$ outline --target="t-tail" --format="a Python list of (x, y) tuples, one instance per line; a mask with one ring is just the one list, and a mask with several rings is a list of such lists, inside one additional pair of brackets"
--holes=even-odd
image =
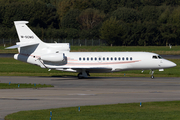
[[(39, 45), (37, 44), (43, 43), (31, 30), (26, 24), (29, 22), (27, 21), (16, 21), (14, 22), (15, 26), (18, 36), (18, 37), (20, 41), (21, 42), (17, 42), (16, 45), (6, 48), (7, 49), (11, 49), (25, 47), (35, 45)], [(20, 53), (20, 49), (18, 49), (19, 51)]]

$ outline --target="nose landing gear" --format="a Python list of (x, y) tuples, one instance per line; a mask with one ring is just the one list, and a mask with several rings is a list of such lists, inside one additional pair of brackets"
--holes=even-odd
[(154, 70), (152, 70), (150, 71), (151, 77), (151, 79), (154, 79), (154, 75), (152, 74), (154, 74)]

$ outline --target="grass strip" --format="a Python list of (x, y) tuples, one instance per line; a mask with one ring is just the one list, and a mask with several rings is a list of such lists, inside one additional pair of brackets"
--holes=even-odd
[(78, 107), (63, 108), (53, 109), (44, 110), (28, 111), (23, 111), (11, 114), (12, 115), (7, 115), (4, 120), (46, 120), (50, 119), (50, 111), (52, 111), (52, 115), (51, 119), (54, 120), (179, 120), (180, 118), (180, 101), (172, 101), (168, 102), (152, 102), (142, 103), (142, 104), (141, 108), (139, 103), (118, 104), (110, 105), (86, 106), (82, 106), (80, 112), (78, 111)]
[(44, 85), (38, 84), (21, 84), (7, 83), (0, 83), (0, 89), (13, 89), (26, 88), (37, 88), (35, 89), (39, 88), (50, 87), (54, 87), (52, 85), (48, 85), (42, 84)]

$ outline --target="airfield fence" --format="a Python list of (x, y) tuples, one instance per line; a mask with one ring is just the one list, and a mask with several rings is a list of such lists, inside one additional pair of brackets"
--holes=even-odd
[[(46, 42), (47, 43), (70, 43), (71, 46), (105, 46), (107, 45), (105, 41), (106, 40), (97, 39), (93, 39), (89, 40), (85, 39), (84, 40), (80, 39), (43, 39), (42, 41)], [(6, 46), (15, 45), (17, 41), (18, 43), (19, 41), (19, 39), (17, 38), (13, 39), (9, 38), (10, 39), (0, 39), (0, 45), (2, 46)]]

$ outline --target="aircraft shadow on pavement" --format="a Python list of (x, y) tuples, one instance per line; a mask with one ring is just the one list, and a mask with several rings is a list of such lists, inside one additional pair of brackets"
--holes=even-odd
[[(66, 76), (60, 75), (55, 76), (57, 75), (55, 75), (50, 77), (55, 78), (57, 78), (57, 80), (88, 80), (99, 79), (99, 80), (102, 79), (108, 79), (112, 78), (111, 79), (115, 77), (90, 77), (79, 79), (78, 78), (77, 76), (69, 75), (64, 75)], [(117, 78), (116, 76), (115, 78)], [(59, 78), (60, 79), (58, 79), (58, 78)], [(53, 79), (53, 81), (54, 81), (54, 80)]]

